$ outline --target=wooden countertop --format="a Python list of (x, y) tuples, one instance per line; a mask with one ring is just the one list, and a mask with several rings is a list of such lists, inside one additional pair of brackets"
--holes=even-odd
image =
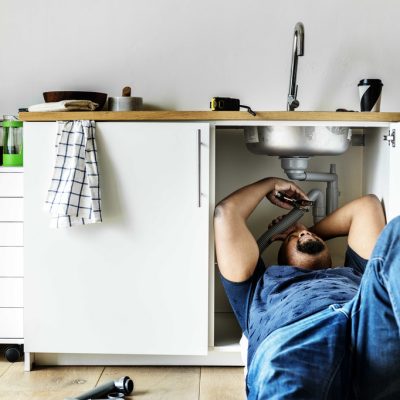
[(37, 121), (82, 120), (109, 121), (236, 121), (240, 120), (245, 121), (347, 121), (372, 122), (400, 122), (400, 112), (309, 112), (297, 111), (293, 112), (281, 111), (258, 111), (256, 116), (251, 115), (245, 111), (133, 111), (125, 112), (95, 111), (93, 112), (23, 112), (19, 113), (19, 118), (23, 121)]

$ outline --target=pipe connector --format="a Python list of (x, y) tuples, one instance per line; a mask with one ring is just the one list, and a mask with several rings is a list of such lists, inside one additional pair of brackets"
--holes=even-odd
[(307, 177), (307, 173), (305, 172), (308, 167), (309, 157), (280, 157), (281, 163), (282, 168), (290, 179), (295, 180), (304, 181)]

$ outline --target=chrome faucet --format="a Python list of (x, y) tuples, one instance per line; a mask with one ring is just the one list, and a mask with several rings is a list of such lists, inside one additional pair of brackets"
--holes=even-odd
[(300, 103), (297, 99), (297, 94), (298, 86), (296, 83), (297, 71), (298, 57), (304, 55), (304, 28), (303, 23), (299, 22), (295, 25), (294, 32), (292, 54), (291, 67), (289, 87), (289, 91), (287, 101), (287, 111), (294, 111), (298, 107)]

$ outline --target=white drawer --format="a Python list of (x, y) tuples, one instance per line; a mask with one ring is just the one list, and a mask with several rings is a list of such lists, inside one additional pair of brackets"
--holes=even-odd
[(0, 308), (0, 338), (23, 338), (23, 308)]
[(0, 197), (23, 197), (23, 173), (0, 172)]
[(23, 247), (0, 247), (0, 277), (21, 277), (24, 275), (23, 266)]
[(23, 278), (0, 278), (0, 307), (23, 307)]
[(0, 221), (18, 221), (23, 222), (23, 211), (24, 205), (23, 203), (24, 199), (22, 198), (0, 198)]
[(23, 246), (23, 222), (0, 222), (0, 246)]

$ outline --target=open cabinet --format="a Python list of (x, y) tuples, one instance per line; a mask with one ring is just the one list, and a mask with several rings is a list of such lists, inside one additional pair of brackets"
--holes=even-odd
[[(339, 180), (339, 206), (365, 194), (374, 193), (382, 200), (388, 221), (400, 214), (400, 192), (396, 177), (400, 167), (400, 148), (385, 140), (385, 136), (391, 134), (395, 136), (400, 124), (393, 124), (382, 127), (353, 128), (353, 144), (343, 155), (311, 157), (308, 171), (319, 172), (329, 172), (329, 164), (335, 164)], [(281, 167), (279, 158), (252, 154), (246, 148), (242, 129), (225, 128), (216, 130), (215, 153), (215, 204), (238, 188), (266, 177), (273, 176), (288, 179)], [(220, 348), (236, 352), (240, 351), (239, 343), (241, 332), (227, 299), (220, 281), (217, 263), (215, 263), (214, 345)], [(270, 204), (266, 198), (256, 209), (249, 219), (248, 226), (257, 239), (267, 229), (268, 225), (274, 218), (288, 212)], [(346, 241), (343, 237), (328, 242), (333, 258), (334, 265), (343, 265)], [(279, 243), (273, 243), (262, 255), (266, 265), (276, 264), (276, 258), (279, 247)], [(317, 182), (295, 182), (307, 192), (315, 187), (325, 192), (326, 184)], [(312, 216), (308, 212), (301, 221), (307, 226), (312, 225)]]

